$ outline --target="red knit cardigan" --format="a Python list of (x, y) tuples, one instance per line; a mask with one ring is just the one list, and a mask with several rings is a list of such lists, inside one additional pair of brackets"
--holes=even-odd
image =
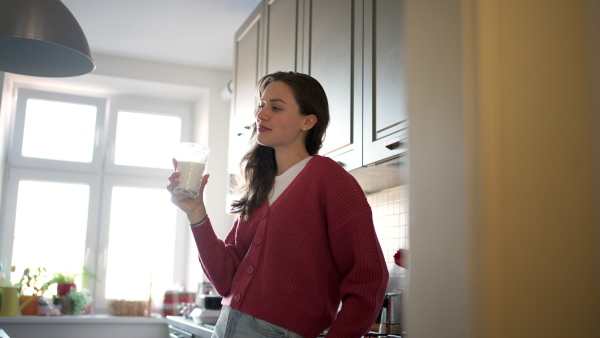
[(369, 330), (381, 308), (388, 280), (388, 270), (374, 228), (371, 209), (362, 190), (354, 178), (333, 160), (318, 155), (313, 157), (288, 187), (270, 207), (266, 201), (260, 208), (252, 212), (247, 222), (238, 217), (224, 241), (218, 240), (209, 221), (191, 229), (198, 248), (200, 261), (207, 276), (219, 294), (224, 296), (223, 304), (290, 330), (305, 337), (314, 337), (329, 327), (328, 337), (346, 338), (360, 337)]

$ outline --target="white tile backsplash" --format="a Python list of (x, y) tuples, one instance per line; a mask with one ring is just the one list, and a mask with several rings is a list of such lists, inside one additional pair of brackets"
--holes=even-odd
[(406, 278), (407, 273), (406, 269), (397, 266), (394, 261), (394, 255), (398, 249), (409, 249), (408, 214), (408, 185), (403, 185), (367, 195), (367, 199), (372, 209), (375, 228), (388, 266), (388, 270), (390, 274), (390, 281), (388, 287), (388, 291), (395, 290), (404, 290)]

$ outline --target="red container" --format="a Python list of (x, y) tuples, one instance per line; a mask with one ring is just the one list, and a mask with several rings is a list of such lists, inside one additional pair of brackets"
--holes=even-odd
[(76, 291), (77, 289), (76, 284), (72, 283), (61, 283), (57, 284), (57, 297), (62, 297), (69, 293), (71, 291)]
[(180, 315), (179, 311), (177, 307), (182, 304), (195, 303), (196, 299), (196, 292), (190, 292), (184, 291), (182, 292), (170, 290), (165, 292), (163, 306), (163, 316), (172, 315)]

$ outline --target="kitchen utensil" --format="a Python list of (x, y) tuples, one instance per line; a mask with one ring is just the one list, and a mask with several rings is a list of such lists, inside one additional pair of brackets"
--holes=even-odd
[(208, 310), (220, 310), (222, 307), (221, 300), (222, 302), (222, 297), (217, 295), (203, 295), (201, 296), (202, 300), (202, 307)]
[(401, 292), (399, 291), (386, 292), (382, 309), (380, 321), (380, 328), (379, 332), (386, 334), (402, 334), (401, 317)]

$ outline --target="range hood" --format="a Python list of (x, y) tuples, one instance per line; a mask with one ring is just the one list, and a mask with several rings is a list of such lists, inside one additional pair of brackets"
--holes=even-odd
[(349, 171), (358, 182), (366, 194), (372, 194), (387, 189), (408, 184), (408, 165), (407, 161), (408, 157), (406, 152), (399, 156), (377, 163), (359, 168)]

